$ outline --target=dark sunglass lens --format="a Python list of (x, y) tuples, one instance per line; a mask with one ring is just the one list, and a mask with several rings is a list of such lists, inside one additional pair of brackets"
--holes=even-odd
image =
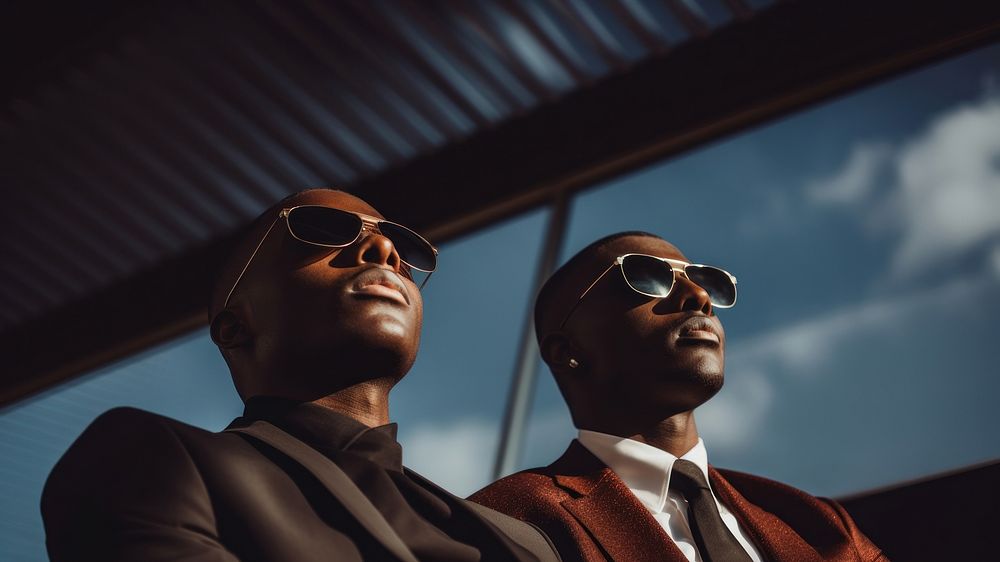
[(361, 232), (362, 220), (356, 215), (333, 208), (317, 206), (305, 206), (292, 209), (287, 218), (291, 232), (298, 238), (304, 241), (316, 244), (331, 246), (344, 246), (353, 242)]
[(709, 266), (691, 266), (686, 267), (685, 272), (690, 280), (704, 289), (708, 294), (713, 305), (724, 307), (732, 306), (736, 299), (736, 287), (727, 273), (720, 269)]
[(401, 259), (413, 268), (427, 272), (434, 271), (436, 267), (436, 256), (432, 247), (428, 242), (414, 232), (400, 225), (383, 221), (378, 227), (382, 234), (391, 240)]
[(634, 289), (649, 296), (664, 297), (669, 293), (673, 283), (673, 273), (669, 264), (653, 257), (641, 255), (630, 255), (625, 257), (622, 263), (622, 271), (626, 279)]

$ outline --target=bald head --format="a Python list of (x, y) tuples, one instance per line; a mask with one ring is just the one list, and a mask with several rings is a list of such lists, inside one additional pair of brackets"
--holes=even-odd
[(540, 290), (536, 299), (534, 313), (536, 336), (540, 342), (548, 334), (558, 329), (564, 317), (572, 309), (580, 295), (586, 288), (619, 254), (611, 247), (615, 242), (628, 237), (641, 237), (660, 239), (657, 235), (641, 231), (627, 231), (608, 235), (590, 244), (578, 252), (552, 274)]

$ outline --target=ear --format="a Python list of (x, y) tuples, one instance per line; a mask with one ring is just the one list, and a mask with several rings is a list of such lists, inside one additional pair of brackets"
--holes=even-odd
[(545, 336), (540, 343), (540, 351), (543, 359), (554, 373), (560, 375), (572, 375), (582, 372), (585, 362), (581, 355), (565, 333), (557, 331)]
[(216, 345), (222, 349), (232, 349), (245, 346), (251, 342), (253, 337), (251, 332), (245, 322), (231, 309), (224, 309), (216, 315), (211, 324), (210, 329), (211, 338)]

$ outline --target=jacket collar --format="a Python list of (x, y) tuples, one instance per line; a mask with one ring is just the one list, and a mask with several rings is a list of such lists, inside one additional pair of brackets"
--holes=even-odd
[(246, 424), (246, 419), (238, 419), (225, 430), (250, 436), (267, 444), (296, 461), (316, 477), (319, 481), (355, 518), (361, 526), (365, 529), (397, 559), (402, 562), (418, 562), (415, 556), (388, 523), (377, 509), (341, 469), (327, 457), (279, 428), (264, 420), (259, 420)]
[[(265, 420), (258, 420), (248, 423), (246, 418), (238, 418), (225, 431), (241, 433), (266, 443), (295, 461), (313, 475), (354, 517), (357, 522), (365, 529), (400, 562), (418, 562), (415, 556), (367, 497), (333, 461), (305, 443)], [(445, 501), (451, 509), (462, 511), (466, 517), (478, 519), (500, 545), (512, 554), (511, 560), (527, 561), (532, 560), (557, 560), (554, 553), (546, 542), (540, 548), (529, 549), (513, 540), (492, 522), (470, 507), (465, 500), (458, 498), (416, 473), (404, 468), (405, 473), (418, 484)]]
[[(551, 465), (556, 484), (571, 492), (575, 497), (562, 501), (561, 505), (592, 535), (611, 561), (647, 560), (660, 560), (668, 562), (687, 562), (685, 557), (648, 511), (613, 472), (575, 439), (565, 454)], [(621, 533), (622, 528), (629, 529), (630, 533)]]
[(305, 443), (335, 461), (341, 453), (346, 452), (363, 457), (387, 470), (402, 472), (402, 448), (396, 439), (397, 427), (394, 423), (376, 427), (370, 427), (346, 415), (315, 404), (268, 396), (250, 397), (246, 402), (242, 423), (248, 423), (259, 420), (266, 421)]
[[(685, 557), (650, 513), (630, 491), (618, 476), (575, 439), (565, 454), (548, 467), (556, 484), (575, 496), (560, 503), (595, 539), (611, 561), (648, 560), (687, 562)], [(752, 538), (765, 559), (776, 562), (822, 562), (822, 556), (800, 536), (776, 516), (751, 503), (732, 486), (717, 470), (709, 466), (709, 477), (713, 489)], [(622, 533), (621, 529), (628, 529), (629, 533)]]

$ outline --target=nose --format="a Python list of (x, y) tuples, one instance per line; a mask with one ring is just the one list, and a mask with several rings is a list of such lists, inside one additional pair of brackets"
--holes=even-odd
[(692, 281), (683, 274), (677, 274), (675, 280), (675, 285), (668, 298), (676, 299), (677, 309), (683, 311), (700, 312), (707, 315), (712, 315), (713, 310), (710, 297), (706, 290)]
[(379, 231), (366, 231), (361, 240), (352, 245), (358, 265), (372, 264), (387, 267), (398, 273), (401, 266), (401, 260), (391, 240), (384, 236)]

